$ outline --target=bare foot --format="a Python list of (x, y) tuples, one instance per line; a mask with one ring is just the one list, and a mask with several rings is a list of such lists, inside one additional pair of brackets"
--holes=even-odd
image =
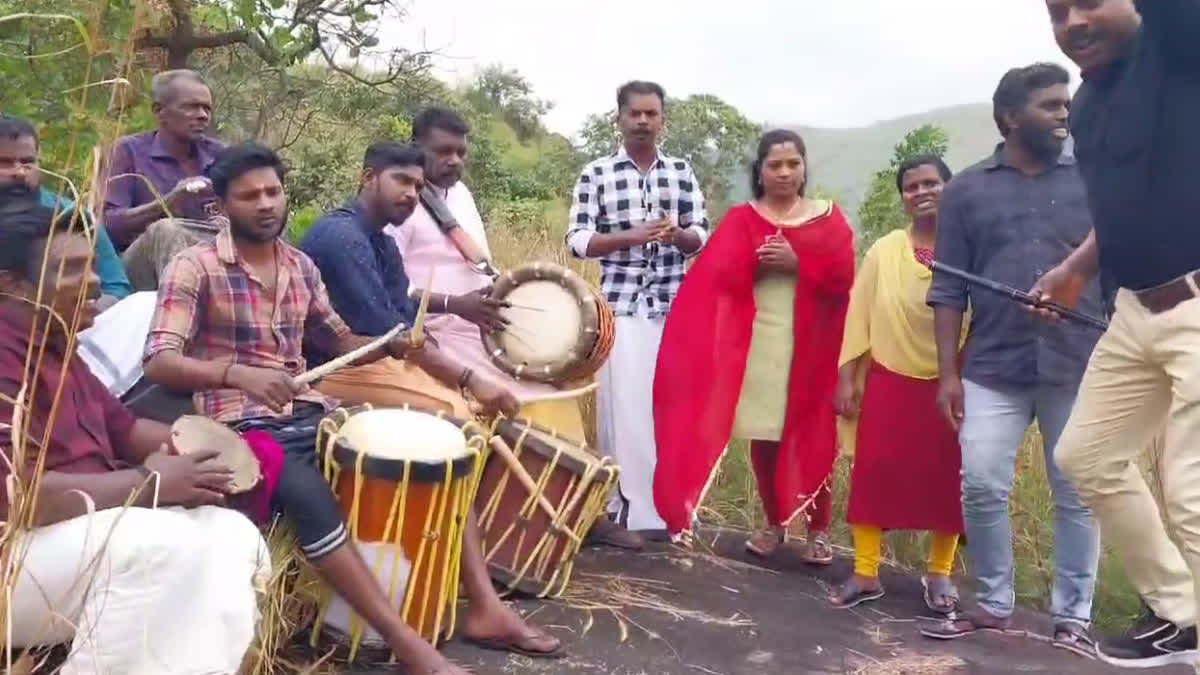
[(529, 625), (508, 605), (500, 601), (492, 603), (472, 603), (464, 628), (464, 636), (468, 641), (485, 648), (508, 651), (532, 657), (546, 657), (557, 656), (562, 645), (557, 638)]
[(450, 662), (428, 643), (423, 640), (411, 645), (406, 645), (402, 652), (397, 651), (397, 659), (407, 666), (408, 671), (416, 675), (470, 675), (468, 671)]
[(771, 527), (754, 533), (747, 541), (746, 546), (748, 551), (760, 557), (766, 558), (773, 555), (784, 541), (785, 535), (785, 530), (781, 527)]

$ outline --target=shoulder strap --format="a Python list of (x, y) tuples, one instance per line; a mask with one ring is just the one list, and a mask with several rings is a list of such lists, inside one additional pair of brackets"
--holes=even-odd
[(459, 224), (443, 199), (427, 184), (423, 189), (419, 197), (421, 202), (439, 229), (453, 243), (465, 260), (482, 273), (495, 277), (497, 274), (490, 261), (473, 239), (464, 230)]

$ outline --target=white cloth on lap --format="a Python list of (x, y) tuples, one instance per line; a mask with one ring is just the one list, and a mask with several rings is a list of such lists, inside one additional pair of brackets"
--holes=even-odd
[(157, 303), (157, 292), (147, 291), (131, 294), (97, 316), (93, 326), (78, 334), (76, 353), (88, 366), (91, 371), (115, 397), (119, 398), (129, 391), (143, 375), (142, 358), (146, 341)]

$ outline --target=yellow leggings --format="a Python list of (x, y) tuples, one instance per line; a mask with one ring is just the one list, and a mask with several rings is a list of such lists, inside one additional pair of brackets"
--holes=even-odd
[[(855, 550), (854, 574), (867, 578), (877, 578), (881, 561), (883, 532), (881, 528), (869, 525), (854, 524), (852, 528)], [(929, 574), (949, 576), (952, 570), (958, 539), (958, 534), (933, 532), (927, 570)]]

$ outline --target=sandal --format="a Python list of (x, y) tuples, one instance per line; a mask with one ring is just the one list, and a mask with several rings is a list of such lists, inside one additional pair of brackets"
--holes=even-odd
[(838, 592), (829, 598), (830, 604), (834, 607), (840, 609), (850, 609), (866, 602), (877, 600), (885, 595), (883, 587), (872, 589), (864, 589), (860, 587), (855, 577), (852, 576), (841, 588)]
[(1001, 620), (999, 624), (991, 624), (982, 622), (974, 615), (953, 613), (942, 619), (922, 622), (919, 628), (919, 633), (925, 637), (942, 640), (951, 640), (974, 634), (983, 631), (998, 632), (1002, 633), (1008, 629), (1009, 623), (1007, 619)]
[(1055, 624), (1053, 637), (1052, 646), (1070, 651), (1081, 656), (1093, 659), (1097, 658), (1096, 645), (1087, 628), (1083, 625), (1073, 621), (1062, 621)]
[(948, 615), (953, 614), (957, 609), (959, 601), (958, 588), (946, 577), (936, 575), (934, 576), (922, 576), (921, 583), (924, 590), (924, 602), (930, 610), (939, 614)]
[(785, 538), (785, 532), (772, 529), (758, 531), (747, 540), (745, 546), (747, 551), (761, 558), (768, 558), (775, 554), (784, 542)]
[(829, 543), (828, 534), (823, 532), (810, 533), (807, 544), (801, 557), (802, 561), (808, 564), (826, 566), (832, 564), (834, 558), (832, 548)]

